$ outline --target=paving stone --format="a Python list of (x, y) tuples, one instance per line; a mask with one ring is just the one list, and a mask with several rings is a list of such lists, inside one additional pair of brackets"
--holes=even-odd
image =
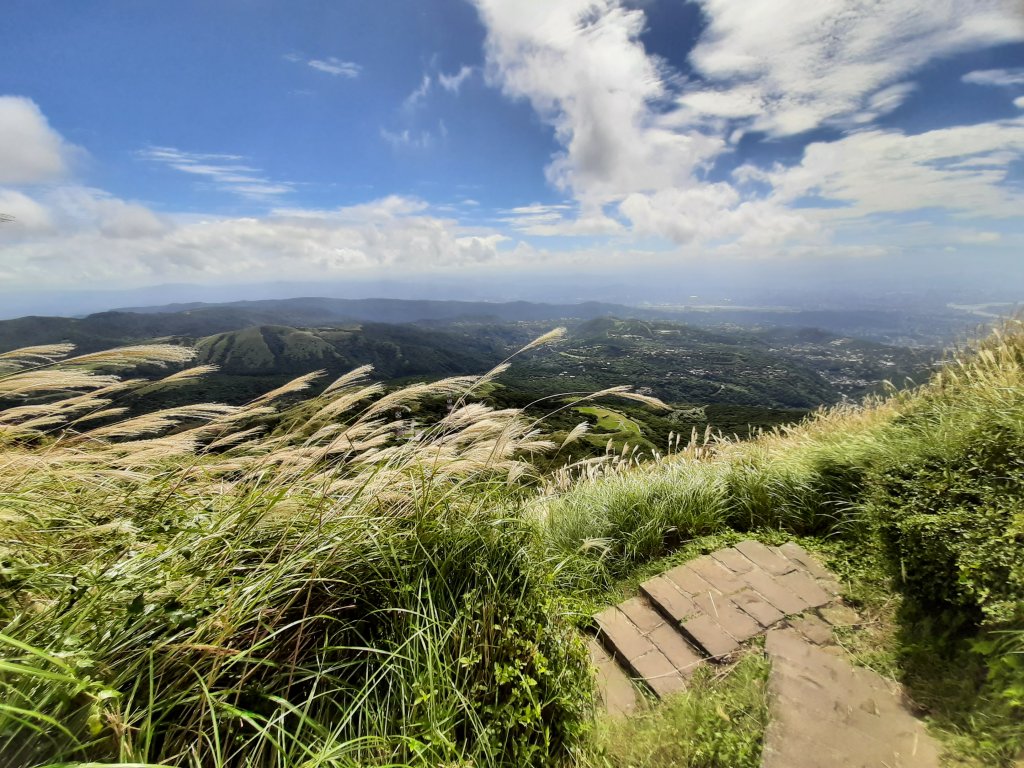
[(814, 577), (820, 579), (834, 579), (834, 575), (825, 568), (809, 553), (802, 547), (794, 542), (787, 542), (778, 548), (782, 555), (800, 566)]
[(646, 635), (658, 627), (664, 624), (664, 619), (652, 606), (649, 601), (641, 597), (633, 597), (619, 604), (618, 608)]
[(742, 575), (747, 584), (764, 598), (768, 602), (784, 614), (788, 615), (802, 612), (811, 607), (808, 603), (779, 582), (766, 572), (760, 569), (756, 569)]
[(747, 587), (729, 597), (744, 611), (751, 616), (763, 627), (768, 628), (784, 618), (784, 614), (778, 609), (768, 602), (758, 593), (749, 587)]
[(653, 645), (629, 619), (626, 615), (614, 607), (605, 610), (594, 616), (606, 646), (610, 646), (612, 650), (628, 662), (643, 655), (655, 650)]
[(681, 691), (685, 688), (685, 681), (668, 658), (658, 648), (653, 650), (637, 658), (630, 660), (629, 666), (637, 673), (659, 698)]
[(637, 709), (639, 700), (633, 683), (605, 649), (595, 639), (589, 638), (588, 645), (591, 661), (596, 671), (596, 683), (600, 700), (608, 714), (614, 717), (628, 716)]
[(766, 733), (762, 768), (823, 768), (837, 766), (856, 768), (937, 768), (939, 751), (936, 743), (903, 704), (897, 688), (870, 670), (854, 667), (844, 658), (837, 657), (814, 645), (793, 629), (774, 629), (767, 634), (766, 650), (773, 664), (769, 684), (772, 697), (772, 721)]
[(833, 626), (838, 627), (856, 627), (863, 623), (863, 621), (859, 614), (853, 609), (847, 605), (833, 603), (822, 607), (818, 611), (820, 616), (827, 622)]
[(735, 548), (727, 548), (718, 551), (711, 554), (711, 557), (724, 565), (734, 573), (745, 573), (756, 567), (754, 563)]
[(812, 607), (816, 607), (824, 605), (830, 601), (831, 595), (827, 592), (806, 572), (798, 570), (776, 577), (778, 581)]
[(707, 655), (714, 657), (721, 657), (733, 652), (739, 648), (739, 643), (723, 629), (721, 625), (708, 615), (702, 614), (684, 623), (683, 628), (686, 632)]
[(707, 581), (688, 564), (669, 569), (664, 575), (665, 577), (674, 583), (683, 594), (692, 597), (698, 594), (704, 594), (713, 589)]
[(794, 542), (788, 542), (777, 549), (780, 553), (791, 561), (798, 564), (801, 568), (811, 574), (818, 582), (820, 586), (834, 596), (842, 593), (842, 586), (835, 576), (823, 566), (803, 548)]
[(735, 548), (756, 565), (773, 575), (780, 575), (795, 570), (797, 566), (788, 559), (770, 550), (763, 544), (754, 540), (745, 540), (735, 545)]
[(817, 645), (826, 645), (832, 642), (833, 638), (831, 626), (813, 614), (807, 614), (789, 622), (793, 627), (808, 640)]
[(702, 656), (676, 629), (666, 624), (653, 631), (649, 636), (652, 643), (666, 656), (673, 666), (685, 679), (689, 678), (703, 661)]
[(674, 584), (664, 576), (657, 576), (641, 584), (640, 589), (662, 612), (680, 624), (699, 614), (700, 610), (690, 598), (682, 594)]
[(717, 560), (709, 556), (705, 556), (695, 559), (689, 566), (712, 587), (724, 595), (729, 595), (742, 589), (745, 585), (734, 573)]
[(694, 601), (701, 609), (704, 614), (711, 618), (723, 628), (727, 633), (740, 642), (748, 640), (763, 631), (761, 625), (748, 614), (743, 611), (725, 595), (715, 594), (709, 591), (703, 594), (694, 596)]

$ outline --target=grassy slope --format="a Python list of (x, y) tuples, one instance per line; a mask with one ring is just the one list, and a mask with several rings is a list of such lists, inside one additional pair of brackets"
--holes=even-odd
[[(480, 385), (462, 378), (385, 396), (356, 376), (285, 416), (273, 436), (245, 431), (263, 418), (266, 404), (163, 414), (179, 424), (175, 433), (144, 420), (91, 432), (81, 413), (109, 406), (134, 385), (87, 378), (133, 359), (89, 359), (28, 371), (55, 351), (1, 361), (0, 392), (106, 388), (60, 404), (0, 412), (0, 764), (16, 766), (66, 760), (230, 766), (467, 765), (743, 765), (754, 761), (760, 719), (734, 724), (732, 705), (747, 713), (758, 699), (760, 668), (705, 684), (729, 719), (690, 696), (623, 730), (632, 747), (619, 752), (589, 726), (589, 685), (581, 643), (569, 624), (654, 569), (749, 533), (765, 537), (818, 536), (833, 565), (853, 575), (862, 601), (892, 628), (875, 660), (906, 681), (965, 759), (1006, 766), (1024, 743), (1020, 725), (1023, 678), (1014, 645), (1021, 638), (1024, 574), (1020, 491), (1024, 437), (1024, 334), (1013, 328), (924, 388), (870, 406), (832, 411), (799, 428), (746, 443), (690, 445), (669, 460), (637, 467), (588, 464), (549, 479), (538, 498), (523, 458), (547, 447), (518, 414), (467, 405), (416, 441), (399, 441), (383, 416), (399, 405)], [(659, 752), (666, 731), (680, 735), (680, 749)]]
[(891, 397), (865, 409), (840, 409), (821, 414), (807, 425), (746, 443), (689, 447), (673, 459), (577, 484), (533, 509), (549, 552), (557, 563), (558, 584), (591, 609), (629, 593), (636, 581), (675, 562), (729, 542), (723, 530), (765, 537), (810, 536), (806, 543), (826, 555), (831, 565), (851, 579), (854, 600), (874, 617), (872, 633), (850, 640), (861, 660), (901, 680), (951, 746), (953, 758), (971, 765), (1011, 765), (1024, 747), (1024, 442), (1024, 333), (1015, 324), (952, 363), (925, 388)]

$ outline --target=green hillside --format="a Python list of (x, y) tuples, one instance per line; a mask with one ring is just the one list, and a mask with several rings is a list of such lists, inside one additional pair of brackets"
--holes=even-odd
[(224, 374), (244, 376), (295, 375), (322, 369), (338, 374), (361, 365), (371, 364), (383, 379), (393, 379), (411, 376), (441, 376), (476, 371), (501, 361), (504, 351), (488, 344), (457, 339), (443, 332), (422, 330), (415, 327), (366, 323), (337, 327), (300, 329), (281, 326), (259, 326), (215, 335), (199, 340), (196, 345), (199, 363), (217, 365)]

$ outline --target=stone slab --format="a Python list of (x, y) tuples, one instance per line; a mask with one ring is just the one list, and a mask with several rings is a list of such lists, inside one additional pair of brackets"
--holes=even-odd
[(816, 579), (821, 587), (834, 596), (839, 595), (842, 590), (842, 586), (835, 576), (822, 565), (809, 553), (802, 547), (794, 542), (788, 542), (777, 548), (779, 553), (798, 565)]
[(641, 597), (633, 597), (619, 604), (618, 608), (632, 621), (643, 634), (647, 635), (660, 626), (664, 624), (664, 619), (652, 606), (649, 601)]
[(745, 573), (756, 567), (754, 563), (735, 548), (727, 548), (718, 551), (711, 554), (711, 557), (718, 561), (734, 573)]
[(784, 618), (784, 613), (768, 602), (758, 593), (748, 586), (742, 590), (730, 596), (734, 603), (754, 619), (763, 627), (768, 628)]
[(710, 591), (704, 594), (695, 596), (694, 601), (701, 609), (704, 614), (712, 619), (731, 636), (742, 643), (763, 631), (761, 625), (748, 614), (742, 610), (726, 596), (719, 594), (715, 594)]
[(807, 614), (791, 621), (791, 625), (795, 629), (808, 640), (816, 645), (825, 645), (831, 643), (833, 639), (832, 630), (831, 626), (813, 614)]
[(768, 602), (785, 615), (800, 613), (812, 606), (779, 582), (768, 573), (760, 569), (756, 569), (742, 575), (747, 584)]
[(649, 687), (660, 698), (682, 691), (685, 687), (685, 680), (672, 663), (661, 651), (655, 648), (650, 652), (631, 660), (629, 664), (633, 670)]
[(834, 579), (834, 575), (825, 568), (811, 555), (802, 547), (794, 542), (787, 542), (778, 548), (781, 554), (793, 562), (799, 565), (817, 579)]
[(613, 717), (625, 717), (636, 711), (639, 701), (635, 687), (626, 674), (605, 649), (595, 639), (589, 638), (588, 645), (591, 661), (596, 671), (595, 675), (599, 698), (607, 713)]
[(772, 722), (766, 733), (762, 768), (824, 768), (832, 766), (910, 768), (939, 768), (939, 748), (921, 724), (904, 706), (897, 688), (870, 670), (854, 667), (845, 659), (827, 653), (810, 642), (793, 629), (775, 629), (767, 633), (766, 650), (772, 662), (769, 686), (772, 696)]
[(735, 548), (756, 565), (762, 569), (773, 575), (781, 575), (794, 570), (797, 566), (788, 559), (772, 551), (762, 543), (752, 539), (748, 539), (736, 544)]
[(827, 604), (832, 596), (821, 587), (814, 578), (804, 571), (798, 570), (778, 576), (775, 579), (813, 608)]
[(626, 615), (614, 606), (594, 616), (605, 644), (627, 662), (655, 650), (653, 645), (629, 619)]
[(703, 661), (702, 656), (675, 628), (665, 624), (655, 630), (649, 635), (649, 639), (665, 656), (684, 679), (688, 679)]
[(833, 626), (838, 627), (856, 627), (863, 623), (863, 621), (859, 614), (852, 608), (846, 605), (836, 603), (821, 607), (818, 612), (821, 617), (827, 622)]
[(702, 614), (690, 620), (683, 624), (683, 629), (707, 655), (714, 658), (721, 657), (733, 652), (739, 648), (738, 641), (725, 631), (718, 622), (706, 614)]
[(682, 594), (674, 584), (664, 576), (657, 576), (641, 584), (640, 589), (658, 608), (665, 615), (680, 624), (699, 614), (700, 610), (692, 599)]
[(745, 585), (734, 573), (717, 560), (709, 556), (705, 556), (696, 559), (690, 564), (691, 568), (713, 588), (724, 595), (729, 595), (742, 589)]
[(688, 563), (671, 569), (663, 575), (673, 583), (685, 595), (692, 597), (699, 594), (704, 594), (713, 590), (710, 584), (697, 572)]

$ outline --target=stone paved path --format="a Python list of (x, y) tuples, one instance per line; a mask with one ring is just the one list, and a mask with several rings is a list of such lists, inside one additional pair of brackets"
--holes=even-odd
[[(831, 768), (836, 765), (851, 768), (939, 768), (939, 747), (905, 705), (897, 687), (869, 669), (854, 666), (830, 650), (831, 634), (824, 639), (816, 626), (797, 624), (792, 628), (774, 629), (766, 634), (766, 651), (772, 662), (769, 686), (772, 697), (772, 719), (766, 732), (762, 768)], [(824, 640), (823, 647), (813, 639), (812, 634)]]
[(791, 543), (774, 549), (750, 539), (672, 569), (641, 584), (641, 594), (594, 616), (599, 633), (591, 645), (592, 659), (599, 672), (599, 690), (606, 708), (613, 713), (630, 713), (637, 705), (637, 694), (632, 679), (660, 697), (682, 690), (695, 669), (701, 664), (722, 659), (740, 648), (741, 644), (777, 624), (787, 616), (829, 603), (840, 588), (832, 575), (799, 546)]
[(660, 698), (685, 689), (689, 678), (700, 665), (723, 661), (756, 635), (767, 634), (766, 650), (773, 663), (770, 685), (773, 696), (773, 720), (766, 735), (763, 768), (815, 768), (829, 766), (892, 768), (931, 768), (938, 765), (938, 748), (900, 700), (897, 689), (871, 671), (853, 667), (833, 644), (832, 627), (858, 623), (860, 617), (837, 599), (840, 589), (836, 578), (795, 542), (772, 548), (750, 539), (664, 572), (640, 585), (640, 595), (594, 615), (597, 633), (589, 643), (601, 700), (611, 715), (629, 715), (642, 703), (637, 685)]

